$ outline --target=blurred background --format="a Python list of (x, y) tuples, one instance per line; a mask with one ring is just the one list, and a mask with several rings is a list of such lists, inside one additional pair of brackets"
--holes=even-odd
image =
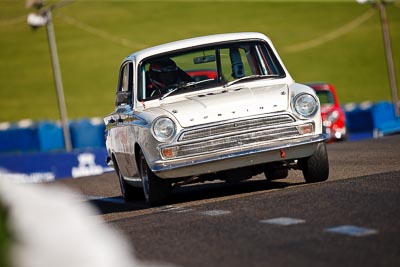
[[(118, 68), (123, 58), (138, 50), (155, 45), (180, 39), (217, 33), (244, 31), (262, 32), (271, 38), (288, 70), (297, 82), (325, 81), (334, 84), (341, 103), (386, 100), (391, 102), (391, 96), (380, 21), (379, 11), (370, 4), (359, 4), (355, 0), (337, 1), (192, 1), (76, 0), (53, 11), (53, 19), (68, 115), (70, 119), (103, 116), (113, 111)], [(0, 0), (0, 122), (15, 121), (28, 118), (35, 120), (59, 120), (56, 90), (54, 84), (46, 28), (41, 26), (35, 30), (27, 25), (27, 16), (34, 8), (26, 9), (26, 0)], [(386, 6), (392, 42), (392, 47), (398, 78), (400, 69), (400, 3), (397, 1)], [(59, 1), (44, 1), (49, 4)]]

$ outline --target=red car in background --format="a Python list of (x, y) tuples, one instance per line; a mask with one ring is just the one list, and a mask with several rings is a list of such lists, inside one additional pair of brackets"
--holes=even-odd
[(315, 90), (321, 104), (321, 113), (325, 132), (328, 134), (328, 142), (333, 141), (346, 140), (347, 136), (346, 121), (345, 113), (342, 109), (339, 102), (335, 89), (333, 85), (328, 83), (318, 82), (320, 83), (310, 83), (306, 84)]
[(217, 72), (214, 70), (210, 70), (206, 69), (204, 70), (192, 70), (186, 71), (187, 75), (188, 73), (194, 81), (199, 81), (207, 79), (216, 79), (217, 77)]

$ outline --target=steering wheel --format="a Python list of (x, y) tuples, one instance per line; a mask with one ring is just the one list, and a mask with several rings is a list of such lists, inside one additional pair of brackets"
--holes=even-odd
[(158, 88), (156, 89), (155, 89), (151, 92), (150, 97), (151, 97), (158, 94), (159, 95), (163, 94), (162, 93), (160, 89)]

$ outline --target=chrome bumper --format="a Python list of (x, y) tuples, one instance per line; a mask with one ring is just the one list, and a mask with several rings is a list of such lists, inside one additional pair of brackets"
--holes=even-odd
[(296, 159), (307, 157), (312, 155), (316, 149), (318, 143), (324, 142), (327, 139), (325, 133), (320, 135), (298, 138), (277, 142), (260, 144), (255, 147), (253, 146), (246, 148), (234, 149), (213, 154), (208, 154), (187, 158), (168, 160), (159, 160), (149, 165), (154, 173), (161, 178), (173, 178), (193, 176), (221, 171), (271, 162)]

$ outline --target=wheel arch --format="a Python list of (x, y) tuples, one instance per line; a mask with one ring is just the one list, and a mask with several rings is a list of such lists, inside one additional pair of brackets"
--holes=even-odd
[(119, 174), (119, 168), (117, 160), (114, 153), (111, 153), (111, 158), (113, 162), (115, 172), (116, 172), (118, 176)]
[(135, 162), (138, 172), (140, 172), (139, 167), (140, 169), (140, 152), (143, 151), (141, 147), (138, 143), (135, 143), (134, 152)]

